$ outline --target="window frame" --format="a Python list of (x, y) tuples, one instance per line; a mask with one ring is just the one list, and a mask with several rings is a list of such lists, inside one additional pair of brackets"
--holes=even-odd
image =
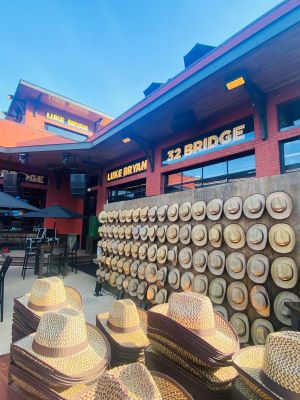
[(280, 168), (280, 173), (283, 174), (288, 173), (295, 172), (300, 170), (300, 162), (296, 165), (299, 165), (299, 167), (290, 168), (286, 168), (284, 160), (285, 160), (284, 144), (298, 140), (300, 141), (300, 135), (290, 138), (286, 139), (279, 142), (279, 148)]

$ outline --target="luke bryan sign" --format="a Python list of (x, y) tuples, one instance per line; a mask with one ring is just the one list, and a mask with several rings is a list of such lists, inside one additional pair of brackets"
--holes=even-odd
[(236, 121), (230, 124), (217, 129), (213, 132), (207, 133), (193, 139), (181, 143), (175, 146), (170, 147), (162, 151), (162, 164), (166, 165), (192, 158), (231, 146), (246, 142), (255, 139), (253, 116), (249, 116), (241, 120)]
[(107, 171), (107, 173), (106, 178), (107, 182), (113, 181), (130, 176), (141, 173), (146, 171), (147, 167), (147, 161), (146, 159), (142, 159), (140, 160), (131, 162), (112, 170)]

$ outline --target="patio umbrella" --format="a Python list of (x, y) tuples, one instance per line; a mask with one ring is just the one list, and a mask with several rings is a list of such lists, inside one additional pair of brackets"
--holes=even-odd
[(39, 211), (39, 209), (25, 202), (7, 194), (3, 192), (0, 192), (0, 208), (15, 209), (24, 209), (28, 210)]
[(80, 214), (71, 210), (65, 208), (58, 205), (52, 205), (54, 206), (47, 207), (43, 209), (36, 211), (29, 212), (22, 215), (23, 218), (55, 218), (54, 227), (55, 229), (56, 224), (56, 220), (57, 218), (66, 219), (70, 219), (83, 218), (83, 215)]

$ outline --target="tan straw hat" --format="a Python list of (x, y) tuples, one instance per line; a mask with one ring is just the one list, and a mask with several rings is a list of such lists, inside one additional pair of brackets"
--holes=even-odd
[(248, 293), (246, 285), (243, 282), (235, 281), (231, 283), (230, 283), (227, 290), (227, 298), (228, 302), (233, 309), (239, 311), (245, 310), (247, 308), (248, 302)]
[(182, 267), (182, 268), (187, 269), (191, 268), (192, 262), (192, 249), (189, 247), (183, 247), (179, 252), (179, 257), (178, 255), (179, 263)]
[(183, 273), (181, 277), (180, 285), (183, 291), (188, 292), (192, 291), (192, 282), (194, 278), (194, 274), (192, 272), (188, 271), (187, 271)]
[(243, 209), (244, 215), (248, 218), (253, 219), (257, 219), (261, 217), (264, 211), (265, 207), (266, 200), (264, 195), (256, 193), (251, 195), (246, 198), (243, 205)]
[(260, 251), (264, 249), (266, 247), (267, 241), (267, 226), (263, 224), (254, 224), (248, 229), (246, 237), (247, 243), (248, 246), (252, 249), (256, 251)]
[(138, 277), (140, 280), (144, 280), (145, 278), (145, 272), (147, 264), (147, 262), (143, 261), (145, 262), (141, 262), (138, 268)]
[(222, 304), (224, 300), (226, 292), (227, 283), (226, 283), (225, 279), (221, 278), (215, 278), (210, 282), (209, 289), (209, 296), (213, 303), (218, 304)]
[(156, 295), (158, 291), (158, 287), (154, 284), (150, 284), (147, 290), (147, 294), (146, 296), (148, 301), (154, 304), (155, 304), (156, 299)]
[(171, 224), (173, 225), (169, 225), (167, 229), (166, 235), (168, 242), (174, 244), (178, 242), (179, 238), (179, 225), (177, 224)]
[(125, 222), (126, 214), (126, 210), (119, 210), (119, 222), (123, 223)]
[(114, 238), (118, 238), (118, 233), (120, 225), (115, 225), (113, 229), (113, 236)]
[(126, 261), (126, 258), (123, 257), (119, 259), (117, 263), (117, 269), (119, 273), (122, 273), (123, 271), (124, 262)]
[(139, 222), (140, 218), (140, 214), (141, 208), (139, 207), (135, 209), (134, 210), (132, 216), (133, 223), (134, 222), (136, 223)]
[(193, 203), (191, 207), (191, 214), (193, 219), (197, 221), (203, 220), (205, 218), (206, 212), (206, 203), (203, 201), (198, 201), (194, 203)]
[(146, 222), (148, 218), (148, 214), (149, 206), (146, 206), (142, 208), (140, 212), (140, 221), (142, 222)]
[(123, 288), (127, 294), (128, 292), (128, 287), (131, 279), (133, 279), (130, 275), (128, 277), (127, 275), (123, 282)]
[(247, 264), (247, 273), (250, 279), (254, 282), (260, 284), (266, 282), (269, 272), (269, 260), (265, 255), (261, 254), (254, 254), (248, 259)]
[(272, 278), (274, 282), (277, 286), (285, 289), (289, 289), (294, 288), (298, 281), (298, 269), (295, 260), (292, 258), (282, 256), (284, 257), (279, 257), (274, 260), (271, 267), (271, 272)]
[(158, 207), (157, 205), (156, 205), (149, 208), (148, 213), (148, 218), (150, 222), (154, 222), (156, 220)]
[(173, 266), (175, 266), (177, 265), (178, 255), (178, 248), (177, 246), (173, 246), (172, 248), (168, 250), (167, 259), (167, 260), (171, 262)]
[(148, 238), (148, 225), (143, 225), (140, 230), (139, 235), (140, 233), (140, 239), (144, 241), (146, 241)]
[(149, 247), (147, 251), (147, 257), (150, 262), (155, 262), (157, 258), (157, 244), (155, 243), (150, 246)]
[(215, 248), (217, 248), (221, 247), (222, 243), (222, 228), (221, 224), (214, 224), (209, 230), (208, 235), (209, 241), (211, 245)]
[(113, 271), (117, 270), (117, 264), (119, 260), (119, 256), (114, 256), (111, 261), (111, 266), (112, 270), (115, 270)]
[(234, 196), (225, 201), (223, 209), (225, 215), (227, 219), (232, 220), (236, 220), (240, 218), (242, 213), (242, 201), (241, 197), (237, 196)]
[(110, 255), (108, 255), (105, 260), (105, 263), (109, 269), (111, 266), (112, 256)]
[(153, 225), (148, 227), (148, 237), (151, 242), (154, 242), (156, 238), (156, 234), (158, 227), (157, 225)]
[(136, 241), (135, 243), (134, 241), (131, 247), (131, 255), (133, 258), (137, 258), (139, 253), (139, 248), (141, 244), (140, 242)]
[(270, 315), (270, 303), (269, 296), (266, 289), (262, 286), (261, 285), (257, 285), (253, 287), (252, 288), (250, 292), (250, 299), (252, 306), (259, 315), (263, 317), (269, 317)]
[(142, 243), (139, 248), (138, 255), (140, 260), (142, 260), (146, 259), (147, 255), (148, 247), (149, 247), (148, 243)]
[(224, 239), (226, 243), (230, 248), (235, 249), (240, 249), (244, 247), (246, 242), (245, 238), (245, 234), (243, 228), (238, 224), (230, 224), (225, 227), (224, 232)]
[(222, 213), (223, 205), (223, 200), (221, 199), (213, 199), (207, 203), (206, 210), (207, 217), (211, 220), (216, 220), (220, 219)]
[(118, 222), (119, 214), (120, 213), (116, 210), (113, 210), (112, 213), (112, 217), (114, 221)]
[(124, 281), (126, 277), (125, 274), (120, 274), (117, 279), (116, 282), (116, 286), (118, 290), (122, 290), (123, 288), (123, 281)]
[(125, 238), (127, 239), (131, 239), (132, 235), (133, 225), (129, 225), (125, 227)]
[(139, 234), (141, 227), (141, 225), (137, 225), (133, 227), (132, 230), (132, 236), (134, 240), (138, 240), (139, 238)]
[(244, 313), (237, 312), (232, 315), (229, 320), (230, 324), (232, 325), (236, 332), (238, 336), (240, 343), (244, 344), (249, 342), (250, 330), (249, 321), (248, 316)]
[(168, 253), (168, 247), (165, 245), (163, 245), (159, 247), (157, 251), (157, 262), (160, 264), (165, 264), (167, 259)]
[(160, 222), (166, 221), (165, 220), (167, 216), (167, 213), (168, 205), (163, 205), (159, 206), (159, 207), (157, 211), (157, 217)]
[(168, 207), (167, 214), (168, 219), (170, 222), (174, 222), (177, 221), (179, 212), (179, 207), (178, 203), (174, 203)]
[(155, 299), (155, 303), (158, 304), (162, 304), (167, 302), (167, 298), (168, 294), (167, 290), (164, 288), (163, 288), (159, 290), (156, 295)]
[(110, 239), (111, 238), (113, 237), (113, 233), (114, 225), (108, 225), (107, 228), (106, 233), (107, 231), (107, 235)]
[(207, 242), (207, 229), (205, 225), (203, 224), (197, 224), (193, 226), (191, 236), (193, 243), (197, 246), (204, 246)]
[(234, 253), (230, 253), (226, 259), (226, 268), (228, 275), (234, 279), (243, 279), (245, 275), (246, 269), (246, 259), (244, 254), (239, 252), (232, 252)]
[(202, 274), (198, 274), (193, 277), (192, 285), (191, 290), (194, 292), (206, 295), (208, 290), (208, 279), (206, 275)]
[(159, 242), (164, 243), (166, 239), (166, 234), (168, 226), (169, 225), (161, 225), (163, 226), (159, 226), (157, 230), (156, 235), (159, 241)]
[(140, 261), (139, 260), (135, 260), (135, 262), (134, 260), (130, 266), (130, 275), (135, 278), (137, 277), (139, 265), (140, 265)]
[(129, 295), (133, 297), (137, 297), (137, 289), (139, 284), (139, 280), (135, 278), (134, 278), (130, 280), (128, 287), (128, 291)]
[(195, 271), (198, 272), (202, 273), (205, 271), (207, 264), (208, 253), (207, 250), (201, 249), (199, 249), (193, 253), (193, 259), (192, 264)]
[(120, 242), (120, 240), (114, 240), (113, 244), (112, 245), (112, 250), (113, 254), (118, 254), (118, 246)]
[(106, 223), (108, 216), (107, 217), (107, 212), (105, 211), (101, 211), (98, 215), (98, 219), (100, 223)]
[(154, 283), (156, 280), (157, 269), (157, 265), (153, 263), (148, 263), (145, 270), (145, 277), (148, 283)]
[(269, 334), (275, 331), (272, 324), (269, 320), (261, 318), (259, 318), (255, 320), (254, 321), (251, 326), (251, 337), (254, 344), (255, 345), (264, 345)]
[(123, 265), (123, 270), (125, 274), (126, 275), (130, 275), (130, 268), (133, 261), (132, 259), (126, 259)]
[(145, 296), (147, 291), (147, 287), (148, 285), (146, 281), (143, 281), (139, 283), (137, 290), (137, 296), (139, 300), (143, 300)]
[(112, 211), (108, 211), (107, 215), (108, 219), (108, 222), (111, 223), (113, 222), (113, 216)]
[(184, 203), (180, 205), (179, 210), (179, 214), (180, 220), (186, 222), (190, 220), (192, 216), (191, 211), (191, 202), (184, 202)]
[(184, 225), (180, 227), (179, 236), (180, 242), (185, 245), (190, 243), (191, 237), (191, 230), (192, 228), (190, 224), (184, 224)]
[(128, 241), (128, 243), (127, 241), (124, 247), (124, 252), (127, 257), (130, 256), (131, 252), (131, 248), (133, 244), (133, 242), (132, 241)]
[(164, 286), (167, 278), (168, 272), (168, 270), (166, 266), (163, 266), (157, 271), (156, 276), (156, 282), (159, 287), (160, 287)]
[(285, 192), (273, 192), (267, 197), (266, 202), (266, 207), (269, 214), (272, 218), (277, 219), (279, 220), (288, 218), (291, 215), (293, 206), (292, 201), (292, 200), (289, 194)]
[(125, 226), (123, 225), (121, 226), (120, 226), (118, 231), (118, 235), (120, 239), (124, 239), (125, 237)]
[(287, 291), (283, 291), (278, 294), (275, 298), (273, 307), (276, 318), (285, 325), (287, 326), (291, 326), (292, 325), (291, 320), (291, 313), (290, 309), (286, 306), (285, 302), (300, 302), (300, 297), (295, 293)]
[(168, 276), (168, 282), (173, 289), (178, 289), (180, 285), (180, 273), (178, 269), (176, 268), (174, 268), (170, 270)]
[(293, 251), (296, 243), (295, 232), (291, 226), (287, 224), (280, 223), (272, 226), (269, 231), (269, 241), (271, 246), (276, 252), (281, 253), (289, 253)]
[(219, 314), (221, 317), (227, 321), (228, 321), (228, 312), (226, 308), (224, 306), (220, 305), (214, 305), (213, 310), (214, 308), (214, 312)]
[(218, 276), (222, 274), (224, 270), (225, 266), (225, 253), (222, 251), (218, 250), (214, 250), (208, 254), (208, 255), (207, 263), (209, 271), (213, 274)]
[(124, 250), (126, 243), (126, 241), (121, 241), (118, 243), (118, 247), (117, 250), (118, 248), (118, 253), (119, 255), (123, 255), (124, 254)]

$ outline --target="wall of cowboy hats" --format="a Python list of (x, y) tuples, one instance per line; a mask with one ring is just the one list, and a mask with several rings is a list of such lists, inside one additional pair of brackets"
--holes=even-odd
[[(284, 329), (291, 325), (290, 312), (283, 302), (299, 300), (300, 288), (298, 277), (300, 261), (299, 236), (300, 226), (300, 173), (291, 174), (234, 182), (229, 184), (111, 204), (104, 206), (110, 220), (106, 220), (105, 213), (98, 214), (102, 222), (99, 230), (102, 237), (98, 245), (103, 247), (102, 262), (109, 269), (114, 256), (128, 260), (125, 266), (126, 274), (130, 273), (130, 260), (136, 260), (131, 272), (135, 275), (139, 262), (151, 263), (147, 258), (147, 247), (151, 246), (150, 257), (153, 263), (145, 269), (148, 281), (145, 285), (150, 289), (147, 297), (154, 303), (166, 301), (172, 291), (193, 290), (206, 293), (212, 300), (216, 310), (231, 321), (239, 334), (241, 343), (263, 344), (266, 336), (270, 331)], [(133, 247), (133, 257), (127, 244), (127, 256), (118, 256), (118, 240), (144, 245), (140, 254), (143, 260), (139, 258), (138, 244)], [(166, 240), (162, 242), (157, 238), (157, 234), (163, 235), (163, 227), (167, 229)], [(136, 280), (131, 286), (130, 294), (136, 295)], [(162, 281), (165, 268), (168, 276), (163, 287)], [(127, 238), (121, 239), (117, 236), (119, 231), (123, 237), (127, 231)], [(168, 251), (166, 261), (164, 251), (166, 247), (160, 249), (165, 244)], [(134, 239), (130, 229), (121, 227), (133, 226)], [(143, 298), (143, 287), (138, 291)], [(115, 270), (118, 258), (113, 261)], [(139, 272), (143, 273), (143, 266)]]

